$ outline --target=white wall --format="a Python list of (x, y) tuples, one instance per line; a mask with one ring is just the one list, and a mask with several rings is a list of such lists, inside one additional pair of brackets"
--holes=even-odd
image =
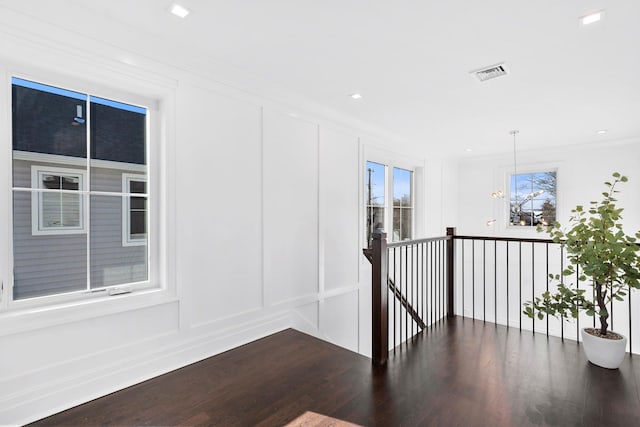
[[(552, 167), (558, 169), (557, 210), (557, 219), (562, 223), (566, 222), (570, 214), (570, 210), (578, 204), (586, 204), (590, 201), (599, 199), (601, 192), (606, 190), (603, 183), (611, 178), (611, 174), (615, 171), (628, 175), (630, 181), (620, 187), (621, 192), (619, 199), (626, 212), (624, 224), (628, 232), (637, 231), (640, 227), (640, 141), (611, 141), (599, 144), (585, 144), (580, 146), (517, 152), (518, 171)], [(497, 156), (471, 158), (453, 162), (451, 170), (456, 175), (444, 183), (444, 191), (449, 194), (454, 194), (455, 198), (447, 200), (447, 208), (455, 218), (453, 225), (457, 226), (459, 234), (504, 235), (516, 235), (534, 237), (543, 237), (533, 230), (525, 231), (521, 228), (509, 229), (506, 225), (507, 200), (492, 199), (489, 194), (499, 189), (506, 189), (507, 174), (513, 172), (513, 153)], [(486, 221), (493, 218), (498, 220), (493, 227), (486, 227)]]
[[(368, 265), (361, 255), (364, 148), (361, 131), (318, 119), (293, 117), (285, 106), (217, 83), (215, 79), (132, 55), (120, 49), (20, 15), (7, 13), (0, 16), (0, 71), (5, 79), (15, 68), (40, 76), (56, 75), (74, 84), (74, 78), (160, 99), (164, 113), (163, 130), (162, 159), (162, 225), (165, 235), (161, 257), (161, 279), (169, 291), (165, 297), (124, 296), (82, 307), (72, 305), (48, 310), (0, 312), (0, 424), (26, 423), (288, 327), (295, 327), (355, 351), (370, 353), (370, 301)], [(11, 138), (7, 128), (0, 135), (3, 165), (0, 181), (3, 194), (2, 219), (8, 218), (11, 199), (9, 192)], [(8, 275), (9, 227), (0, 228), (0, 276), (6, 284)], [(0, 91), (0, 104), (4, 106), (3, 124), (9, 123), (10, 92), (6, 78)], [(438, 165), (433, 179), (421, 187), (439, 198), (440, 173)], [(441, 219), (438, 213), (430, 225), (441, 230)]]

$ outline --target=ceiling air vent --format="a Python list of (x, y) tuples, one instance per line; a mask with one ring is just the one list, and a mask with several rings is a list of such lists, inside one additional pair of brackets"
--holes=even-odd
[(507, 66), (503, 63), (498, 64), (487, 67), (477, 70), (471, 72), (471, 74), (475, 76), (481, 82), (507, 75), (508, 73)]

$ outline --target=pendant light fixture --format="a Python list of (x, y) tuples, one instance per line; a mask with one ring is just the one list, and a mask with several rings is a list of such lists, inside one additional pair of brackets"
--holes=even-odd
[[(514, 188), (511, 188), (511, 193), (514, 197), (513, 204), (511, 199), (509, 202), (509, 223), (511, 223), (512, 219), (519, 208), (519, 198), (517, 181), (518, 181), (517, 169), (516, 136), (519, 132), (519, 130), (512, 130), (508, 133), (513, 136), (513, 164)], [(502, 189), (498, 189), (500, 190), (495, 191), (490, 194), (492, 198), (497, 199), (504, 199), (505, 194)], [(496, 219), (491, 219), (486, 221), (486, 226), (489, 227), (493, 226), (496, 223)]]
[[(513, 137), (513, 148), (514, 170), (514, 187), (515, 188), (511, 189), (514, 195), (515, 202), (511, 205), (511, 199), (510, 202), (510, 208), (509, 206), (510, 217), (509, 222), (511, 223), (512, 218), (514, 213), (518, 213), (518, 218), (521, 218), (518, 211), (520, 210), (518, 188), (517, 158), (516, 151), (516, 136), (519, 132), (519, 130), (512, 130), (509, 132)], [(512, 212), (512, 206), (513, 206), (515, 211), (516, 212)]]

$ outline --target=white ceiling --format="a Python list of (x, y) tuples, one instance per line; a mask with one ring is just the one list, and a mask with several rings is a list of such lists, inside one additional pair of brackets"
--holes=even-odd
[[(340, 117), (410, 143), (425, 154), (460, 156), (511, 151), (510, 129), (520, 129), (518, 144), (522, 149), (634, 138), (640, 137), (640, 14), (640, 1), (632, 0), (177, 0), (194, 12), (184, 20), (167, 13), (171, 2), (155, 0), (106, 0), (102, 1), (46, 0), (0, 1), (0, 5), (123, 48), (135, 56), (144, 56), (216, 78), (289, 103), (309, 107), (328, 116)], [(510, 70), (508, 76), (482, 83), (472, 78), (469, 71), (504, 61)], [(604, 8), (605, 20), (588, 27), (580, 27), (578, 17)], [(347, 96), (356, 91), (364, 96), (356, 101)], [(609, 129), (607, 135), (596, 135), (598, 129)]]

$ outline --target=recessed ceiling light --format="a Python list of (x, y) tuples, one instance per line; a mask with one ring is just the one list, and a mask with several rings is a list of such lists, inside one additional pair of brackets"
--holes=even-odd
[(609, 131), (606, 129), (600, 129), (602, 130), (597, 130), (596, 133), (600, 135), (603, 135), (607, 133)]
[(592, 24), (599, 21), (603, 18), (603, 11), (599, 11), (594, 13), (593, 13), (579, 18), (582, 25), (585, 26)]
[(185, 18), (188, 14), (189, 16), (190, 11), (185, 8), (184, 7), (177, 4), (175, 4), (170, 8), (171, 13), (181, 18)]
[(467, 152), (471, 152), (474, 150), (471, 148), (466, 148), (465, 151)]
[(358, 93), (353, 93), (349, 95), (351, 98), (356, 99), (361, 99), (362, 97), (362, 95)]

